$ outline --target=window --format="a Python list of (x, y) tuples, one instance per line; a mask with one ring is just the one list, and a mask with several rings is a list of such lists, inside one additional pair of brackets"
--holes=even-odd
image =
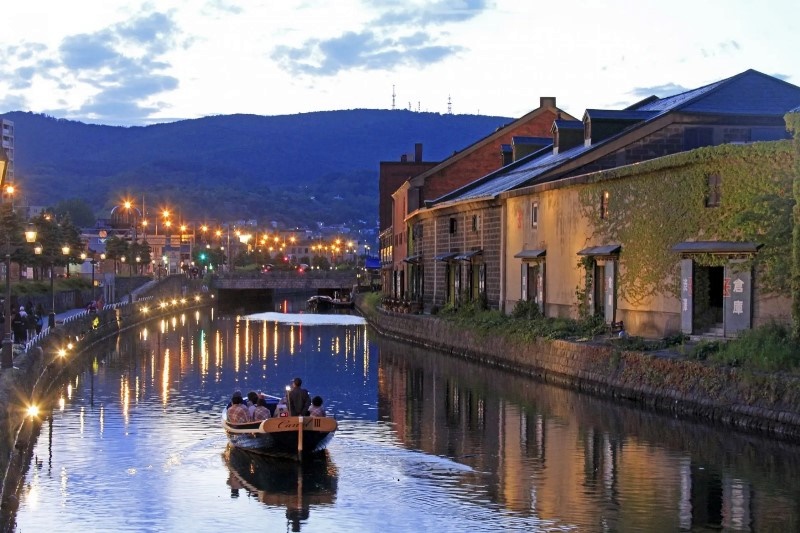
[(457, 231), (457, 219), (455, 218), (450, 218), (449, 221), (449, 233), (454, 235)]
[(472, 231), (477, 233), (480, 229), (481, 220), (480, 219), (480, 215), (473, 215), (472, 218)]
[(609, 214), (609, 205), (608, 207), (609, 200), (609, 196), (610, 196), (608, 191), (604, 191), (601, 196), (600, 201), (600, 219), (607, 219)]
[(721, 176), (718, 174), (710, 174), (707, 178), (707, 186), (705, 202), (705, 207), (719, 207), (721, 202)]
[(538, 215), (539, 205), (538, 201), (531, 202), (531, 227), (534, 228), (538, 227)]

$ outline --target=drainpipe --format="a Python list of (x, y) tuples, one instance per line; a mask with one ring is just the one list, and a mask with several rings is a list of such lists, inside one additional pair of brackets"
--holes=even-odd
[(505, 284), (506, 264), (507, 251), (508, 247), (506, 240), (507, 233), (506, 226), (507, 202), (503, 202), (501, 205), (500, 236), (500, 265), (499, 280), (500, 284), (499, 301), (499, 310), (504, 313), (506, 307), (505, 298), (506, 288)]

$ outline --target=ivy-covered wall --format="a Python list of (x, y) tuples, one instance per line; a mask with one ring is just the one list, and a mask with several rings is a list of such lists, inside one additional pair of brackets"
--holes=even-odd
[[(797, 171), (798, 152), (789, 140), (741, 145), (731, 144), (702, 148), (636, 164), (533, 187), (508, 195), (506, 231), (515, 248), (527, 242), (527, 248), (547, 248), (547, 315), (563, 315), (564, 306), (572, 306), (571, 316), (576, 316), (582, 279), (576, 254), (582, 247), (621, 244), (617, 282), (618, 320), (623, 318), (630, 333), (654, 336), (679, 330), (679, 256), (670, 249), (681, 241), (749, 241), (764, 245), (756, 256), (747, 260), (743, 267), (754, 267), (757, 298), (770, 298), (769, 314), (786, 318), (791, 312), (780, 297), (789, 294), (792, 262), (791, 248), (793, 195), (792, 184)], [(506, 310), (518, 299), (520, 260), (512, 257), (520, 249), (506, 249), (506, 279), (511, 285), (507, 291)], [(539, 198), (540, 222), (535, 230), (525, 221), (520, 225), (514, 212), (525, 213), (532, 198)], [(706, 207), (710, 175), (719, 175), (719, 206)], [(706, 254), (693, 257), (699, 265), (713, 266), (725, 264), (729, 258)], [(607, 195), (607, 211), (601, 216), (601, 196)], [(757, 314), (760, 305), (757, 300), (754, 305)]]
[[(688, 240), (747, 241), (763, 244), (764, 248), (746, 265), (756, 267), (760, 285), (770, 293), (788, 292), (791, 267), (792, 183), (796, 154), (788, 140), (740, 145), (725, 145), (703, 148), (628, 167), (595, 174), (581, 190), (582, 216), (593, 222), (594, 236), (622, 245), (619, 296), (635, 304), (654, 294), (677, 293), (677, 257), (670, 249), (677, 243)], [(720, 177), (718, 207), (706, 207), (710, 178), (713, 174)], [(726, 264), (728, 257), (701, 255), (694, 258), (699, 264), (711, 266)], [(600, 218), (598, 197), (608, 191), (608, 215)]]

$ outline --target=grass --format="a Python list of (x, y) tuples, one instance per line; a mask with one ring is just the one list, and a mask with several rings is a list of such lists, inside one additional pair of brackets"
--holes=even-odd
[[(608, 337), (607, 326), (601, 317), (588, 317), (583, 319), (557, 318), (544, 317), (533, 302), (519, 302), (511, 314), (506, 315), (496, 310), (485, 310), (479, 305), (469, 304), (456, 308), (449, 304), (442, 307), (437, 313), (439, 317), (482, 335), (501, 335), (525, 341), (537, 339), (602, 340), (611, 344), (618, 350), (644, 352), (676, 348), (678, 353), (692, 359), (713, 361), (722, 364), (762, 372), (800, 372), (800, 343), (792, 339), (789, 327), (779, 324), (770, 324), (742, 332), (738, 338), (727, 342), (711, 341), (702, 341), (693, 346), (686, 345), (686, 336), (680, 333), (660, 339), (647, 339), (635, 336), (619, 337)], [(380, 293), (372, 293), (367, 296), (367, 306), (374, 309), (380, 304)]]
[(691, 355), (698, 359), (706, 359), (731, 366), (740, 367), (750, 370), (768, 372), (784, 371), (797, 373), (800, 369), (800, 344), (792, 338), (789, 328), (783, 324), (772, 323), (749, 330), (743, 331), (737, 339), (725, 343), (719, 342), (708, 342), (699, 344)]

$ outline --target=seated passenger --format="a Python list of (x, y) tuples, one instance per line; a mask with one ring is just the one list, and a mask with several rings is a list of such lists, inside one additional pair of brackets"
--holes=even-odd
[(269, 419), (271, 415), (265, 399), (260, 397), (259, 397), (254, 408), (254, 411), (251, 419), (255, 421)]
[(250, 391), (247, 395), (247, 400), (245, 403), (245, 405), (248, 410), (249, 419), (253, 420), (253, 415), (256, 407), (257, 401), (259, 398), (258, 394), (254, 391)]
[(237, 392), (238, 393), (234, 393), (231, 399), (231, 404), (227, 411), (227, 418), (229, 423), (239, 424), (242, 423), (246, 423), (250, 421), (247, 409), (244, 405), (242, 394)]
[(326, 415), (325, 409), (322, 406), (323, 400), (320, 396), (316, 396), (311, 401), (312, 405), (309, 410), (311, 416), (321, 417), (325, 417)]

